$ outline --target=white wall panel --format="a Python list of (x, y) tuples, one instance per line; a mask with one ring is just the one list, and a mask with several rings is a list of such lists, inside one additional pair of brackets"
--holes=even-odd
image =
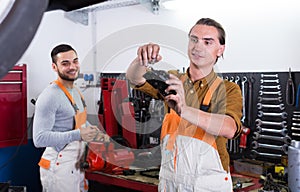
[[(192, 0), (174, 0), (169, 2), (176, 3), (179, 7), (171, 9), (165, 9), (162, 4), (158, 15), (153, 14), (149, 3), (132, 6), (101, 10), (94, 13), (94, 17), (90, 15), (88, 27), (65, 18), (63, 11), (52, 11), (45, 14), (39, 29), (32, 43), (19, 62), (28, 64), (28, 100), (37, 96), (48, 83), (56, 78), (55, 73), (51, 70), (50, 51), (52, 47), (62, 42), (70, 43), (78, 52), (82, 66), (81, 72), (85, 73), (102, 72), (124, 72), (131, 61), (136, 55), (136, 48), (143, 43), (152, 42), (159, 42), (162, 46), (163, 66), (177, 67), (181, 70), (183, 66), (188, 66), (188, 61), (186, 56), (187, 44), (187, 33), (192, 26), (199, 18), (210, 17), (220, 22), (226, 30), (227, 40), (224, 59), (220, 59), (216, 66), (216, 72), (249, 72), (272, 71), (288, 71), (289, 66), (294, 71), (300, 71), (299, 59), (300, 27), (300, 8), (297, 0), (282, 1), (276, 0), (254, 0), (250, 1), (230, 0), (223, 1), (217, 0), (206, 1)], [(93, 106), (97, 99), (97, 90), (93, 91), (84, 91)], [(30, 117), (33, 112), (33, 107), (28, 103)], [(96, 112), (96, 107), (91, 113)]]

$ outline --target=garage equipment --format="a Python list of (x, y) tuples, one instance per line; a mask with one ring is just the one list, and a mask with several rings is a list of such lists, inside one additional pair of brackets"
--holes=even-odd
[(299, 190), (300, 186), (299, 180), (300, 172), (300, 163), (299, 165), (300, 159), (300, 141), (296, 141), (294, 139), (288, 149), (288, 185), (292, 192), (297, 191)]
[(289, 75), (286, 86), (286, 101), (287, 105), (294, 105), (295, 99), (295, 90), (293, 81), (292, 77), (291, 68), (289, 68)]
[(259, 190), (259, 192), (268, 192), (272, 191), (277, 192), (277, 191), (279, 192), (283, 191), (290, 192), (290, 190), (285, 184), (278, 180), (274, 179), (271, 173), (269, 173), (265, 176), (261, 176), (261, 179), (264, 181), (263, 188), (262, 190)]
[(111, 137), (111, 141), (108, 143), (104, 143), (92, 142), (88, 144), (85, 156), (85, 161), (81, 166), (88, 171), (99, 171), (111, 174), (124, 174), (127, 169), (126, 175), (130, 165), (146, 168), (153, 165), (160, 165), (160, 139), (160, 128), (164, 113), (163, 111), (164, 107), (163, 103), (159, 103), (151, 97), (142, 92), (130, 88), (124, 74), (103, 74), (100, 78), (101, 86), (101, 97), (99, 103), (99, 107), (98, 116), (99, 120), (103, 126), (105, 132)]
[(122, 135), (130, 144), (130, 147), (137, 148), (136, 124), (134, 117), (134, 107), (133, 103), (129, 99), (129, 89), (127, 81), (125, 78), (116, 76), (101, 77), (101, 99), (100, 99), (98, 116), (100, 121), (105, 129), (106, 133), (110, 136)]
[(123, 174), (125, 170), (128, 170), (130, 165), (131, 165), (134, 160), (134, 156), (133, 152), (129, 149), (124, 148), (122, 149), (116, 149), (115, 147), (115, 143), (113, 142), (103, 143), (105, 142), (90, 142), (87, 146), (88, 150), (85, 151), (85, 159), (81, 166), (83, 168), (87, 171), (99, 171), (110, 174)]
[(300, 90), (300, 82), (298, 85), (296, 99), (296, 108), (299, 108), (299, 104)]
[(7, 75), (3, 77), (0, 81), (0, 117), (1, 115), (0, 124), (1, 122), (0, 131), (0, 147), (15, 146), (27, 143), (27, 90), (26, 65), (21, 65), (15, 66), (9, 71)]
[[(2, 78), (18, 61), (24, 53), (28, 47), (31, 42), (40, 23), (44, 12), (47, 7), (48, 0), (41, 0), (37, 1), (27, 0), (23, 0), (21, 1), (1, 1), (1, 8), (4, 8), (7, 15), (1, 13), (0, 24), (0, 44), (5, 46), (0, 46), (0, 58), (1, 62), (0, 73), (0, 78)], [(5, 2), (10, 2), (6, 4)]]
[(246, 149), (247, 145), (247, 137), (250, 133), (251, 129), (250, 131), (250, 128), (244, 126), (242, 127), (242, 131), (241, 133), (239, 146), (240, 148), (241, 153), (243, 149)]

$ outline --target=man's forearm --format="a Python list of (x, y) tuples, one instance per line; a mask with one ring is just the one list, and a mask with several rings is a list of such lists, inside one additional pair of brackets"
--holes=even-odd
[(141, 65), (140, 64), (138, 58), (136, 58), (130, 65), (127, 70), (126, 75), (126, 77), (130, 82), (131, 83), (135, 85), (141, 85), (145, 83), (146, 81), (146, 80), (143, 76), (146, 72), (146, 67)]
[(223, 136), (227, 138), (232, 138), (234, 135), (237, 129), (235, 121), (229, 116), (228, 115), (208, 113), (188, 106), (185, 107), (181, 109), (181, 117), (186, 120), (199, 127), (200, 127), (207, 132), (213, 135), (219, 136)]

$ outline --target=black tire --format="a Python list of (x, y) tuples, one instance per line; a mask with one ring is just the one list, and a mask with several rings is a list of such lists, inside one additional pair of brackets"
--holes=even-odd
[(21, 57), (28, 47), (32, 40), (34, 36), (39, 25), (43, 15), (48, 5), (48, 0), (16, 0), (7, 15), (4, 19), (0, 25), (0, 78), (2, 78), (16, 63)]

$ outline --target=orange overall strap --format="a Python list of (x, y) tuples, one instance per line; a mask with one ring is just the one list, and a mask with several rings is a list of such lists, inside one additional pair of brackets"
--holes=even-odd
[(66, 88), (60, 81), (56, 80), (54, 82), (58, 85), (68, 98), (74, 107), (74, 105), (76, 105), (74, 100), (70, 93), (68, 92)]
[(202, 104), (205, 105), (209, 105), (210, 102), (213, 94), (216, 89), (222, 81), (223, 80), (219, 77), (217, 77), (209, 88), (205, 96)]
[[(212, 96), (217, 87), (219, 86), (222, 81), (223, 80), (219, 77), (217, 77), (209, 88), (205, 96), (203, 101), (203, 105), (208, 106), (209, 106)], [(171, 133), (166, 146), (166, 149), (172, 151), (175, 143), (176, 138), (178, 134), (178, 128), (175, 132)], [(177, 117), (180, 118), (179, 116), (173, 116), (172, 120), (170, 119), (167, 120), (175, 122), (180, 122), (180, 120), (173, 119)], [(171, 112), (175, 113), (172, 109)], [(180, 79), (182, 80), (186, 79), (184, 78)], [(179, 126), (179, 128), (181, 127), (183, 126)], [(205, 140), (205, 136), (203, 139)]]
[(83, 96), (79, 89), (76, 87), (75, 87), (80, 95), (81, 97), (81, 98), (84, 108), (86, 108), (86, 104)]
[[(59, 86), (68, 98), (70, 101), (75, 110), (76, 113), (78, 109), (78, 108), (73, 98), (69, 92), (68, 92), (66, 88), (62, 83), (57, 80), (53, 81)], [(86, 102), (85, 104), (84, 98), (80, 91), (79, 91), (77, 87), (76, 88), (77, 90), (81, 97), (81, 98), (84, 108), (86, 107)]]
[(55, 81), (54, 81), (62, 90), (68, 98), (70, 101), (75, 111), (75, 115), (74, 117), (75, 123), (75, 127), (73, 128), (77, 129), (81, 127), (81, 125), (85, 123), (86, 121), (86, 115), (87, 111), (86, 110), (86, 105), (83, 96), (80, 91), (79, 91), (77, 87), (76, 88), (81, 97), (82, 102), (84, 107), (84, 112), (80, 113), (79, 114), (79, 109), (76, 104), (73, 98), (69, 92), (63, 84), (57, 80)]

